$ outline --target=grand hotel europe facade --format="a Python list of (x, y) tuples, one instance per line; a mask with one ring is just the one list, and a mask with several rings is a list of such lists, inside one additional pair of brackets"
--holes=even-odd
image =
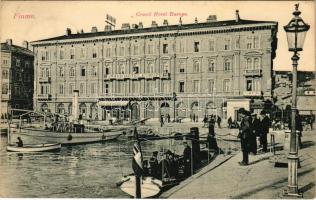
[(93, 26), (91, 32), (74, 34), (67, 28), (66, 35), (32, 42), (35, 58), (34, 106), (36, 110), (55, 112), (66, 114), (72, 114), (72, 104), (73, 90), (79, 90), (79, 110), (83, 117), (101, 120), (108, 120), (114, 117), (125, 120), (133, 120), (147, 118), (159, 118), (161, 115), (180, 118), (188, 118), (194, 115), (201, 120), (206, 115), (216, 114), (224, 118), (236, 117), (236, 110), (241, 107), (249, 108), (252, 99), (263, 97), (269, 99), (271, 95), (272, 69), (276, 51), (278, 23), (270, 21), (257, 21), (241, 19), (237, 10), (236, 19), (218, 22), (215, 15), (210, 15), (205, 23), (196, 21), (190, 24), (182, 24), (181, 19), (177, 25), (169, 25), (166, 19), (160, 27), (154, 20), (151, 27), (145, 28), (141, 22), (137, 25), (122, 24), (121, 30), (111, 30), (111, 26), (106, 25), (104, 31), (99, 31)]

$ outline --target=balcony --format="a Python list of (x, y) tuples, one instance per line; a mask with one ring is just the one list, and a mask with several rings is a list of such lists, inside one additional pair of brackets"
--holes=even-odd
[[(104, 79), (111, 80), (116, 80), (133, 79), (141, 79), (145, 78), (148, 79), (159, 78), (160, 76), (160, 74), (158, 73), (139, 73), (135, 74), (110, 74), (104, 75)], [(169, 76), (170, 78), (170, 73)]]
[(113, 93), (103, 94), (101, 97), (101, 99), (105, 99), (126, 100), (143, 100), (156, 99), (154, 100), (161, 99), (167, 99), (171, 100), (172, 98), (172, 93), (143, 93), (136, 92), (132, 93)]
[(51, 100), (52, 99), (52, 95), (50, 94), (38, 94), (37, 97), (38, 100)]
[(243, 94), (245, 96), (261, 96), (261, 91), (244, 91)]
[(51, 77), (39, 77), (39, 82), (42, 83), (50, 83), (51, 81)]
[(261, 76), (262, 74), (262, 70), (260, 69), (245, 69), (244, 72), (244, 76)]
[(162, 74), (162, 78), (165, 79), (170, 79), (171, 77), (170, 73), (163, 72), (165, 73)]

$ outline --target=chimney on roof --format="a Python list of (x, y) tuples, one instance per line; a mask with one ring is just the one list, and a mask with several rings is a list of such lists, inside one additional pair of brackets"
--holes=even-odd
[(130, 24), (128, 23), (123, 23), (121, 27), (122, 30), (129, 30), (130, 28)]
[(163, 26), (168, 26), (168, 20), (164, 19), (163, 24)]
[(237, 10), (235, 11), (236, 15), (235, 13), (236, 17), (235, 21), (238, 22), (240, 21), (239, 10)]
[(157, 27), (159, 25), (155, 22), (157, 21), (152, 21), (151, 27)]
[(111, 31), (112, 30), (112, 26), (110, 25), (105, 25), (104, 31)]
[(84, 32), (84, 30), (82, 28), (80, 32), (82, 35)]
[(138, 29), (138, 25), (136, 24), (132, 24), (132, 29)]
[(179, 23), (180, 27), (182, 24), (182, 18), (180, 16)]
[(94, 26), (91, 28), (91, 32), (94, 33), (98, 32), (97, 28), (98, 27)]
[(139, 22), (138, 27), (139, 29), (143, 28), (143, 23), (141, 22)]
[(195, 18), (195, 22), (197, 25), (198, 21), (197, 17), (195, 17)]
[(66, 34), (67, 36), (71, 35), (71, 29), (69, 28), (66, 29)]
[(23, 41), (23, 47), (27, 49), (29, 49), (29, 45), (28, 41)]
[(217, 20), (217, 16), (215, 15), (209, 15), (207, 19), (208, 24), (210, 22), (216, 22)]
[(11, 46), (12, 44), (12, 39), (7, 39), (6, 41), (7, 45)]

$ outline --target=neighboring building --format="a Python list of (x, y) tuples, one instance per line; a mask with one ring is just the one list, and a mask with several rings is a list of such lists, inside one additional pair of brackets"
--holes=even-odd
[[(32, 42), (35, 54), (35, 84), (34, 103), (37, 110), (72, 114), (72, 91), (76, 89), (80, 91), (79, 108), (84, 117), (89, 117), (108, 120), (113, 117), (131, 120), (143, 118), (158, 118), (162, 115), (174, 117), (174, 108), (177, 117), (185, 118), (195, 115), (201, 120), (205, 114), (217, 114), (225, 118), (229, 116), (236, 117), (236, 110), (247, 105), (250, 109), (250, 99), (262, 98), (271, 99), (271, 86), (273, 61), (277, 43), (276, 35), (278, 28), (278, 22), (245, 20), (240, 19), (237, 11), (235, 20), (217, 21), (215, 15), (208, 17), (207, 22), (188, 24), (169, 25), (166, 19), (161, 27), (154, 20), (150, 28), (143, 28), (142, 22), (137, 25), (122, 24), (122, 30), (113, 30), (108, 26), (99, 33), (95, 26), (90, 33), (82, 33), (72, 34), (70, 29), (66, 30), (66, 35)], [(238, 104), (238, 101), (247, 103)]]
[[(291, 119), (292, 95), (292, 71), (274, 71), (273, 97), (276, 106), (279, 108), (278, 115), (281, 120), (283, 117), (286, 122)], [(315, 93), (315, 72), (305, 71), (298, 71), (297, 78), (297, 108), (299, 111), (300, 115), (302, 115), (304, 120), (308, 117), (316, 114)]]
[(28, 42), (24, 40), (24, 47), (17, 46), (12, 44), (12, 40), (8, 39), (5, 43), (1, 43), (1, 69), (0, 67), (1, 75), (0, 83), (1, 87), (1, 118), (12, 108), (24, 109), (33, 110), (33, 100), (34, 70), (34, 64), (33, 66), (34, 57), (33, 52), (28, 49)]

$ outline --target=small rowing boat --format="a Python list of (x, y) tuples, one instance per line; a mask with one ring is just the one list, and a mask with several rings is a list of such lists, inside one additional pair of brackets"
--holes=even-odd
[[(149, 198), (157, 196), (161, 192), (162, 188), (162, 181), (154, 178), (152, 177), (143, 177), (141, 180), (141, 198)], [(132, 197), (135, 197), (136, 190), (135, 187), (135, 180), (136, 182), (135, 176), (131, 175), (129, 176), (127, 176), (123, 177), (120, 183), (120, 189), (124, 192)]]
[(7, 151), (12, 152), (28, 153), (35, 152), (44, 152), (53, 151), (57, 151), (61, 149), (61, 144), (51, 144), (45, 143), (47, 144), (42, 144), (26, 145), (22, 147), (12, 146), (14, 145), (8, 145), (7, 147)]

